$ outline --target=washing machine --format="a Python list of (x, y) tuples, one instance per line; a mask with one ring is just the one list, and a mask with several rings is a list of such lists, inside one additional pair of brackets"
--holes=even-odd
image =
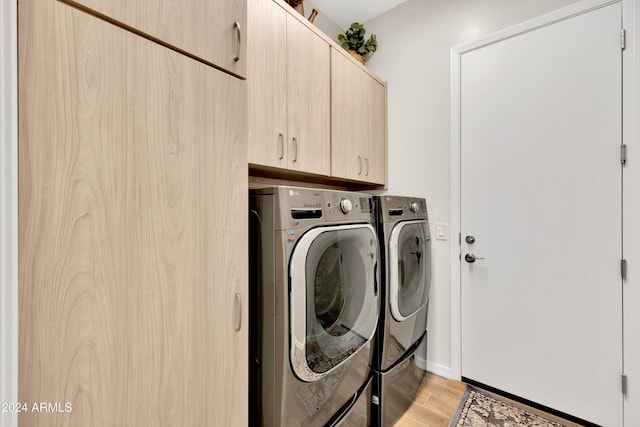
[(379, 244), (374, 226), (375, 215), (371, 196), (359, 193), (282, 186), (250, 190), (250, 402), (250, 426), (333, 426), (350, 427), (371, 425), (371, 416), (373, 339), (377, 327), (380, 304)]
[[(427, 317), (431, 279), (431, 243), (426, 201), (422, 198), (381, 195), (374, 198), (377, 211), (377, 229), (381, 249), (382, 305), (376, 337), (372, 370), (374, 374), (372, 416), (374, 424), (380, 426), (390, 426), (401, 416), (412, 403), (425, 373)], [(422, 363), (416, 363), (417, 350), (421, 349)]]

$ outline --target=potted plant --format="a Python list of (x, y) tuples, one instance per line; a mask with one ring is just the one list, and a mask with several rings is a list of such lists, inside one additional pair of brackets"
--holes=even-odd
[(364, 36), (366, 31), (363, 25), (356, 22), (354, 22), (347, 31), (343, 34), (338, 35), (338, 40), (344, 49), (348, 51), (362, 63), (364, 64), (364, 61), (369, 55), (377, 50), (377, 42), (375, 34), (372, 34), (366, 42)]

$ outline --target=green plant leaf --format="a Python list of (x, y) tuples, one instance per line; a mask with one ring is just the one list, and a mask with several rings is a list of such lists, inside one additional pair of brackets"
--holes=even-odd
[(375, 34), (372, 34), (366, 42), (364, 36), (367, 33), (363, 25), (355, 21), (344, 34), (338, 34), (338, 40), (343, 48), (347, 50), (354, 50), (364, 56), (377, 50), (377, 42)]

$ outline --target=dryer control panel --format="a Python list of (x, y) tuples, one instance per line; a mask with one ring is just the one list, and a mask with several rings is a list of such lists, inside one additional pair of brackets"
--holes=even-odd
[(423, 219), (428, 220), (426, 199), (422, 198), (401, 196), (393, 196), (383, 195), (377, 197), (379, 208), (379, 214), (383, 223), (390, 222), (394, 222), (399, 220), (416, 219)]

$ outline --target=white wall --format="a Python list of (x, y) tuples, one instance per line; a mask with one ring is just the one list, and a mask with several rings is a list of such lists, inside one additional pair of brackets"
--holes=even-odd
[[(378, 51), (369, 58), (366, 66), (388, 82), (389, 140), (389, 193), (421, 196), (427, 198), (433, 236), (436, 222), (450, 224), (450, 49), (455, 46), (519, 23), (575, 2), (571, 0), (411, 0), (364, 24), (369, 33), (376, 33), (378, 41)], [(429, 335), (427, 365), (429, 370), (447, 376), (451, 376), (450, 243), (457, 244), (457, 236), (452, 236), (446, 241), (433, 240), (433, 277), (428, 325)]]
[[(0, 4), (0, 402), (17, 402), (18, 333), (17, 260), (17, 13), (16, 2), (7, 1)], [(0, 425), (8, 427), (17, 425), (17, 413), (0, 413)]]
[(312, 0), (304, 0), (304, 9), (305, 15), (308, 19), (314, 8), (318, 10), (318, 14), (314, 20), (313, 24), (321, 30), (328, 36), (333, 40), (337, 42), (338, 36), (339, 34), (344, 33), (344, 29), (342, 29), (319, 9), (313, 2)]

